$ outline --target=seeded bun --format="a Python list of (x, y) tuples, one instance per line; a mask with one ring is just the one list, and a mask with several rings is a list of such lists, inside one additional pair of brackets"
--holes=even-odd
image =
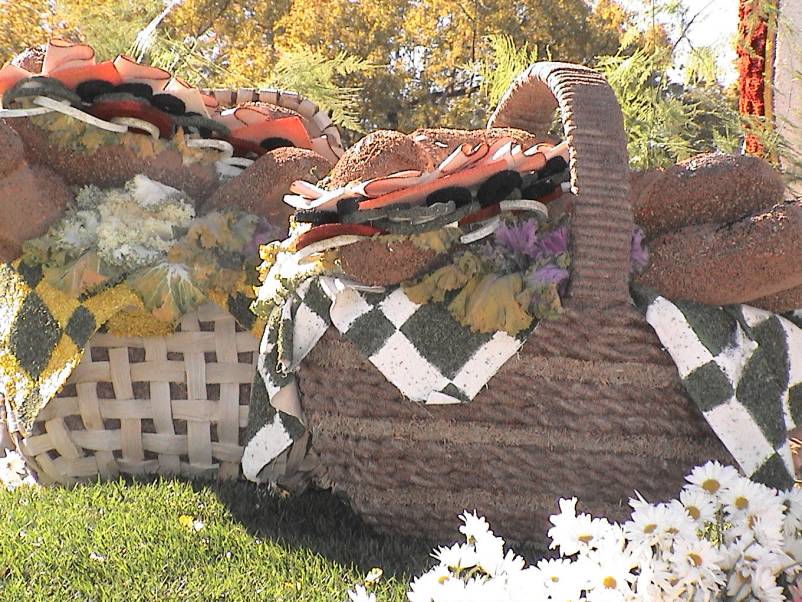
[(359, 181), (386, 176), (398, 172), (408, 170), (430, 170), (435, 166), (424, 148), (402, 133), (388, 130), (378, 130), (366, 136), (345, 152), (331, 171), (328, 187), (334, 189), (354, 181)]

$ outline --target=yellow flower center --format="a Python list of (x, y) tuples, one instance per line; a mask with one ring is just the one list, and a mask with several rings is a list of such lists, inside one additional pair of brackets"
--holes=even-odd
[(692, 519), (697, 520), (700, 518), (701, 514), (700, 510), (697, 507), (693, 506), (689, 506), (685, 508), (687, 512)]
[(646, 525), (642, 531), (646, 534), (650, 534), (654, 532), (657, 528), (657, 525), (653, 523)]
[(593, 536), (589, 534), (585, 534), (578, 537), (578, 540), (583, 543), (589, 543), (593, 538)]
[(617, 582), (615, 578), (611, 576), (608, 576), (604, 578), (603, 583), (604, 587), (608, 589), (615, 589), (617, 586)]
[(739, 510), (743, 510), (747, 508), (749, 504), (748, 500), (744, 497), (740, 496), (735, 499), (735, 504), (734, 502), (735, 507)]
[(556, 576), (551, 576), (550, 579), (552, 582), (557, 583), (559, 580), (560, 579)]
[(447, 575), (443, 575), (438, 579), (438, 583), (442, 585), (443, 584), (449, 579), (449, 576)]
[(702, 565), (703, 561), (702, 557), (700, 555), (693, 552), (690, 552), (687, 557), (689, 561), (694, 567), (698, 567)]
[(713, 479), (706, 479), (702, 484), (702, 488), (709, 493), (715, 493), (720, 489), (720, 484), (717, 480)]

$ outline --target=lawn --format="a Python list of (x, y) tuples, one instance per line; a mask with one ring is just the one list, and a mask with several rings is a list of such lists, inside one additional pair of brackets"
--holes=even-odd
[[(364, 582), (372, 567), (381, 567), (385, 574), (372, 589), (385, 601), (403, 601), (409, 577), (430, 567), (432, 542), (378, 534), (365, 525), (340, 500), (325, 492), (311, 492), (294, 499), (280, 499), (263, 489), (246, 483), (206, 484), (159, 480), (151, 482), (127, 483), (122, 481), (71, 488), (19, 488), (13, 492), (0, 491), (0, 600), (258, 600), (285, 601), (306, 600), (344, 601), (349, 588)], [(455, 540), (459, 537), (455, 516)]]

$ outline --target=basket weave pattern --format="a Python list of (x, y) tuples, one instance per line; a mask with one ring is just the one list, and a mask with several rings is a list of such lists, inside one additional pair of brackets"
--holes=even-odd
[(506, 94), (489, 125), (521, 128), (536, 133), (546, 131), (559, 107), (570, 152), (574, 206), (572, 218), (573, 273), (564, 313), (557, 320), (540, 323), (517, 357), (506, 364), (470, 405), (424, 406), (405, 400), (370, 363), (359, 357), (355, 349), (330, 329), (299, 370), (299, 383), (316, 450), (331, 482), (368, 521), (382, 528), (448, 540), (462, 510), (479, 510), (507, 540), (543, 543), (559, 497), (577, 496), (584, 511), (622, 519), (628, 498), (636, 488), (650, 501), (675, 496), (688, 469), (710, 458), (733, 462), (684, 391), (672, 361), (643, 317), (631, 306), (628, 287), (629, 259), (633, 220), (628, 200), (629, 174), (621, 113), (611, 89), (600, 75), (575, 65), (540, 63), (526, 71)]
[(122, 474), (142, 475), (155, 473), (200, 477), (238, 478), (243, 450), (241, 437), (247, 424), (250, 389), (255, 370), (258, 342), (251, 334), (240, 329), (232, 316), (214, 304), (205, 304), (182, 318), (179, 331), (166, 337), (124, 338), (98, 332), (88, 343), (83, 360), (74, 371), (63, 391), (42, 410), (30, 435), (18, 442), (19, 449), (45, 482), (74, 483), (83, 479), (110, 478)]

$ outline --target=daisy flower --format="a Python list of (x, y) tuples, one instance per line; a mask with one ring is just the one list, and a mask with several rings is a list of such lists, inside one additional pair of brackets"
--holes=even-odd
[(689, 517), (698, 525), (704, 525), (705, 523), (715, 521), (718, 506), (711, 497), (707, 494), (694, 487), (687, 487), (682, 490), (680, 494), (679, 500)]
[(802, 527), (802, 489), (795, 488), (783, 493), (782, 500), (786, 509), (784, 520), (784, 531), (787, 536), (795, 535)]
[(475, 547), (477, 563), (488, 575), (495, 576), (499, 568), (504, 562), (504, 540), (493, 535), (492, 530), (487, 533), (479, 536), (475, 541)]
[(593, 562), (587, 562), (588, 575), (587, 586), (590, 591), (605, 590), (610, 590), (620, 593), (631, 592), (631, 584), (635, 582), (636, 577), (631, 571), (640, 565), (629, 552), (612, 549), (604, 549), (599, 551), (592, 556)]
[(454, 572), (458, 573), (463, 569), (473, 568), (478, 562), (478, 558), (475, 550), (472, 545), (458, 543), (450, 547), (440, 547), (431, 555), (436, 559), (444, 566)]
[(781, 602), (785, 600), (782, 587), (777, 584), (775, 576), (768, 570), (760, 570), (752, 576), (751, 584), (752, 592), (759, 601), (766, 602)]
[(731, 518), (744, 517), (750, 515), (756, 515), (771, 506), (779, 506), (780, 502), (775, 491), (745, 478), (737, 478), (721, 488), (719, 492), (719, 497), (726, 513)]
[(623, 528), (627, 538), (637, 548), (645, 547), (649, 548), (658, 545), (664, 534), (664, 527), (666, 516), (666, 505), (652, 505), (640, 500), (630, 499), (630, 504), (634, 510), (629, 521), (624, 524)]
[(484, 517), (477, 516), (476, 511), (469, 513), (466, 509), (460, 517), (464, 524), (459, 527), (459, 531), (465, 536), (468, 543), (472, 543), (476, 540), (490, 532), (489, 524), (487, 522)]
[[(577, 570), (577, 563), (571, 561), (566, 559), (541, 559), (536, 566), (539, 571), (546, 589), (550, 591), (567, 582), (577, 582), (577, 576), (583, 573)], [(586, 580), (583, 578), (579, 584), (581, 589), (585, 586)]]
[(720, 554), (709, 541), (698, 539), (694, 541), (683, 538), (675, 540), (674, 548), (668, 558), (674, 575), (687, 587), (708, 592), (716, 592), (725, 582), (724, 574), (718, 565)]
[(703, 465), (693, 469), (686, 479), (691, 485), (695, 486), (711, 495), (716, 495), (720, 489), (727, 486), (733, 481), (741, 477), (736, 469), (730, 466), (723, 466), (716, 461), (710, 461)]
[(348, 592), (349, 599), (348, 597), (349, 602), (376, 602), (376, 596), (372, 593), (368, 593), (366, 589), (361, 585), (357, 585), (353, 591)]
[(436, 595), (435, 592), (440, 591), (444, 584), (449, 581), (461, 581), (453, 576), (447, 567), (443, 565), (438, 565), (429, 571), (418, 577), (411, 582), (407, 597), (409, 602), (431, 602)]

